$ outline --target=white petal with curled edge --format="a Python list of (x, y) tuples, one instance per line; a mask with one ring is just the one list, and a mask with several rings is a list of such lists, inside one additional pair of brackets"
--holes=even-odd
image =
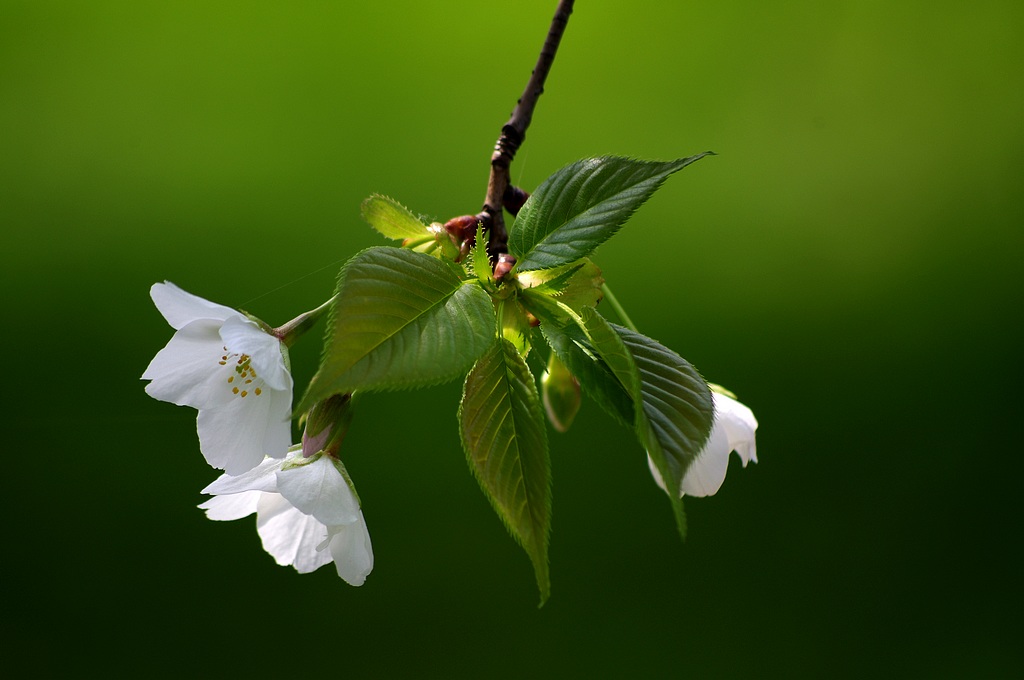
[(260, 395), (251, 394), (246, 397), (237, 396), (225, 405), (201, 410), (197, 418), (197, 426), (201, 451), (210, 465), (224, 470), (231, 475), (238, 475), (260, 464), (265, 456), (282, 459), (286, 454), (291, 435), (291, 423), (279, 413), (272, 413), (273, 401), (270, 394), (265, 393)]
[(373, 553), (369, 534), (361, 511), (357, 522), (338, 527), (330, 527), (329, 549), (334, 561), (338, 575), (349, 584), (355, 586), (361, 586), (373, 567)]
[(720, 426), (716, 417), (716, 422), (709, 439), (699, 456), (689, 465), (681, 483), (681, 495), (685, 495), (701, 497), (715, 494), (720, 488), (725, 478), (728, 466), (730, 450), (724, 428)]
[(290, 503), (303, 512), (313, 516), (327, 526), (348, 524), (356, 521), (360, 515), (359, 505), (346, 481), (327, 455), (321, 455), (311, 463), (280, 471), (277, 475), (278, 490)]
[(187, 292), (170, 282), (156, 283), (151, 287), (150, 294), (153, 301), (159, 311), (173, 328), (179, 329), (192, 321), (199, 319), (212, 319), (223, 321), (232, 316), (239, 316), (239, 312), (228, 307), (213, 303)]
[(249, 355), (251, 363), (262, 380), (272, 389), (292, 391), (292, 378), (285, 364), (280, 340), (262, 330), (256, 323), (242, 317), (238, 316), (229, 318), (224, 322), (220, 330), (220, 336), (224, 345), (232, 353)]
[(262, 492), (256, 491), (247, 491), (240, 493), (220, 496), (216, 496), (199, 505), (199, 508), (205, 510), (208, 518), (212, 520), (227, 521), (241, 519), (255, 512)]
[(276, 473), (283, 464), (285, 460), (267, 458), (258, 465), (238, 475), (223, 474), (201, 491), (201, 493), (215, 495), (239, 494), (250, 491), (277, 492), (276, 483)]
[(159, 400), (195, 408), (202, 408), (223, 399), (216, 394), (223, 389), (227, 376), (222, 374), (218, 362), (222, 354), (222, 343), (219, 333), (219, 322), (211, 320), (197, 320), (177, 331), (168, 343), (152, 360), (142, 376), (143, 379), (152, 381), (144, 388), (149, 395)]
[[(685, 495), (702, 497), (715, 494), (723, 483), (727, 471), (729, 451), (727, 447), (724, 432), (717, 428), (712, 431), (711, 437), (699, 456), (689, 466), (681, 482), (679, 493), (681, 497)], [(651, 474), (658, 486), (667, 493), (667, 489), (663, 479), (650, 456), (648, 454), (648, 463)]]
[(263, 493), (260, 498), (257, 509), (257, 528), (263, 547), (275, 560), (280, 565), (292, 565), (301, 573), (308, 573), (330, 562), (332, 557), (327, 551), (318, 551), (317, 547), (327, 535), (327, 528), (313, 517), (304, 514), (295, 508), (281, 494)]
[(716, 411), (718, 412), (720, 421), (725, 430), (730, 449), (736, 451), (742, 459), (744, 467), (751, 461), (757, 462), (755, 437), (758, 423), (753, 413), (748, 407), (736, 400), (724, 395), (713, 393)]

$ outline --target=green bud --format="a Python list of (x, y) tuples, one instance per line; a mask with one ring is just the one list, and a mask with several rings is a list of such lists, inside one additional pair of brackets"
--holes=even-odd
[(579, 383), (557, 357), (553, 351), (549, 359), (547, 369), (541, 379), (542, 387), (542, 399), (548, 419), (556, 430), (564, 433), (569, 429), (581, 405), (581, 393)]

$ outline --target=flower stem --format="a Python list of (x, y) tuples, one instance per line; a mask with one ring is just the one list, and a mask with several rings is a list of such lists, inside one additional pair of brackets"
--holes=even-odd
[(313, 327), (318, 319), (327, 311), (338, 295), (336, 295), (315, 309), (304, 313), (283, 325), (273, 330), (273, 334), (281, 340), (287, 347), (291, 347), (295, 341)]
[(631, 330), (635, 332), (639, 332), (637, 328), (615, 296), (608, 285), (604, 282), (602, 289), (604, 296), (624, 325)]

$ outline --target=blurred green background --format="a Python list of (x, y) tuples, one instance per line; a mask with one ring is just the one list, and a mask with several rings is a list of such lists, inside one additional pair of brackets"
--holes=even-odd
[[(1024, 261), (1024, 5), (1014, 2), (579, 2), (512, 177), (528, 190), (573, 159), (607, 153), (669, 159), (710, 149), (718, 153), (675, 176), (595, 258), (638, 326), (738, 393), (759, 417), (759, 465), (732, 468), (718, 496), (687, 501), (691, 535), (683, 545), (635, 440), (588, 401), (571, 433), (551, 436), (554, 482), (551, 599), (540, 611), (529, 561), (503, 530), (466, 468), (454, 417), (460, 385), (365, 398), (345, 446), (345, 461), (360, 489), (377, 563), (364, 588), (348, 588), (329, 568), (302, 577), (263, 554), (251, 520), (213, 524), (195, 506), (214, 473), (199, 456), (192, 412), (148, 399), (138, 376), (172, 334), (147, 297), (152, 282), (168, 279), (197, 294), (280, 323), (328, 298), (339, 264), (363, 247), (384, 243), (359, 219), (359, 203), (379, 191), (436, 220), (476, 211), (483, 200), (489, 152), (535, 61), (555, 2), (54, 2), (1, 0), (0, 5), (0, 210), (3, 352), (12, 369), (2, 419), (7, 468), (2, 643), (4, 668), (65, 675), (232, 676), (329, 673), (342, 677), (1015, 677), (1022, 669), (1020, 481), (1022, 265)], [(320, 346), (315, 334), (291, 353), (300, 386), (314, 371)]]

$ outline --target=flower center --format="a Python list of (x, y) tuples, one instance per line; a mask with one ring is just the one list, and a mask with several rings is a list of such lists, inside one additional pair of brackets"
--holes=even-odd
[(251, 357), (247, 354), (231, 353), (227, 347), (223, 347), (223, 354), (218, 363), (225, 368), (228, 374), (226, 381), (230, 388), (232, 394), (241, 398), (245, 398), (250, 395), (259, 396), (263, 393), (264, 380), (260, 379), (251, 363)]

